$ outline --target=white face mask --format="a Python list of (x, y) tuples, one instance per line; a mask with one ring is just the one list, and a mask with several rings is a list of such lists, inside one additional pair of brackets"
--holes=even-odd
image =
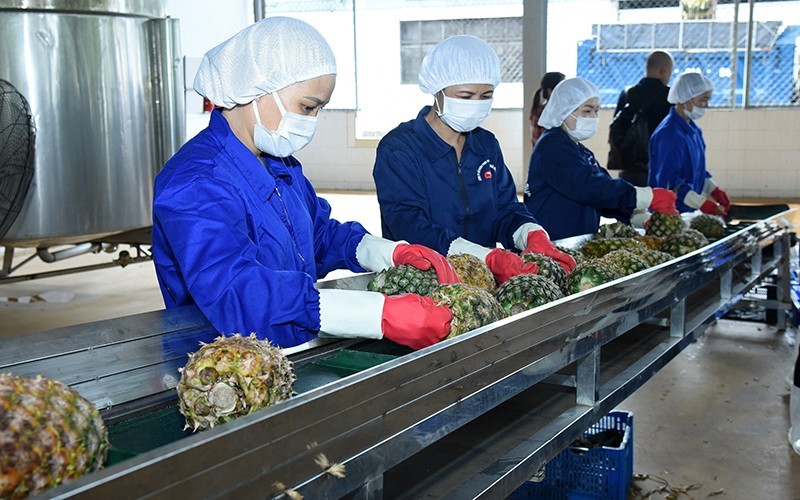
[(570, 129), (568, 126), (566, 127), (570, 135), (579, 141), (585, 140), (590, 138), (595, 134), (598, 127), (599, 119), (598, 117), (579, 117), (571, 114), (576, 120), (576, 124), (575, 129)]
[(454, 130), (461, 133), (468, 132), (480, 126), (490, 112), (493, 99), (483, 99), (477, 100), (452, 98), (443, 94), (443, 111), (437, 111), (438, 116), (449, 126)]
[(698, 120), (704, 116), (706, 108), (702, 108), (697, 106), (693, 104), (693, 109), (689, 110), (684, 107), (684, 112), (689, 119), (693, 120)]
[(255, 99), (252, 103), (256, 119), (256, 123), (254, 127), (254, 144), (260, 151), (276, 157), (287, 157), (298, 151), (310, 143), (315, 133), (317, 117), (305, 116), (291, 112), (287, 112), (276, 91), (272, 95), (281, 113), (282, 118), (276, 131), (271, 131), (262, 125)]

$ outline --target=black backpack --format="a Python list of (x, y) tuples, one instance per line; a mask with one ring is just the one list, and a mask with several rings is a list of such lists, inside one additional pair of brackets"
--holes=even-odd
[(649, 141), (650, 137), (647, 117), (644, 111), (655, 99), (656, 95), (652, 94), (643, 105), (639, 106), (632, 102), (629, 96), (626, 96), (627, 103), (615, 116), (610, 124), (609, 141), (610, 148), (608, 168), (616, 170), (644, 170), (649, 160)]

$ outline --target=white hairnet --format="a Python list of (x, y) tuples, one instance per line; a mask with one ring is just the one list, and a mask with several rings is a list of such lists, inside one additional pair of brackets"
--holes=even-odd
[(562, 81), (555, 87), (538, 121), (539, 125), (547, 129), (560, 127), (566, 117), (588, 100), (594, 97), (599, 97), (599, 90), (593, 83), (581, 78), (570, 78)]
[(473, 84), (488, 84), (496, 87), (500, 83), (501, 73), (500, 61), (496, 53), (489, 44), (477, 37), (469, 35), (456, 35), (448, 38), (437, 44), (425, 57), (420, 67), (418, 79), (420, 88), (424, 93), (435, 94), (443, 89), (454, 85)]
[(710, 79), (707, 78), (699, 73), (694, 72), (690, 73), (684, 73), (679, 76), (669, 91), (667, 99), (669, 103), (674, 104), (684, 103), (708, 91), (714, 91), (714, 86)]
[(261, 96), (281, 89), (295, 83), (328, 74), (337, 74), (334, 54), (325, 39), (315, 28), (303, 21), (287, 17), (269, 17), (244, 29), (226, 41), (207, 52), (199, 66), (194, 82), (194, 89), (217, 106), (231, 108), (239, 104), (245, 104)]

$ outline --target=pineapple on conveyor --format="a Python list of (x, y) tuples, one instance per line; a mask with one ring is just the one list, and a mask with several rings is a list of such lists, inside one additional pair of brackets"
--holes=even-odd
[(679, 233), (684, 229), (685, 225), (683, 219), (680, 214), (666, 214), (655, 211), (649, 218), (645, 224), (645, 232), (647, 236), (665, 237)]
[(663, 244), (664, 238), (650, 235), (650, 236), (646, 235), (642, 236), (641, 235), (634, 238), (641, 243), (648, 249), (660, 251), (661, 245)]
[(585, 257), (590, 259), (595, 258), (599, 258), (610, 252), (615, 250), (635, 248), (641, 248), (645, 245), (633, 238), (612, 238), (610, 239), (597, 239), (588, 241), (581, 247), (581, 251)]
[(566, 281), (567, 273), (561, 265), (551, 257), (542, 254), (530, 253), (522, 255), (522, 260), (526, 263), (535, 263), (539, 269), (537, 275), (551, 280), (557, 285), (559, 289), (563, 291), (566, 286)]
[(101, 468), (105, 460), (109, 444), (105, 425), (94, 405), (64, 383), (38, 376), (34, 378), (24, 377), (6, 373), (0, 375), (0, 498), (21, 498), (43, 492), (64, 482)]
[(447, 338), (451, 338), (506, 317), (505, 311), (492, 294), (481, 288), (463, 283), (455, 283), (453, 284), (443, 284), (438, 287), (429, 295), (437, 304), (446, 306), (451, 310), (453, 318), (451, 324), (451, 331)]
[(186, 428), (205, 429), (251, 413), (289, 398), (294, 394), (292, 386), (296, 378), (292, 364), (279, 348), (271, 345), (268, 341), (259, 339), (253, 334), (247, 337), (236, 334), (229, 337), (219, 337), (210, 344), (201, 343), (201, 349), (190, 356), (188, 363), (181, 371), (181, 378), (176, 388), (179, 396), (180, 412), (186, 417)]
[(572, 294), (580, 292), (588, 289), (617, 279), (621, 277), (615, 267), (599, 259), (591, 259), (577, 265), (569, 275), (567, 279), (567, 293)]
[(456, 271), (456, 273), (463, 282), (486, 290), (491, 293), (496, 289), (496, 282), (493, 274), (486, 264), (479, 258), (469, 254), (460, 253), (448, 256), (447, 259)]
[(584, 255), (578, 250), (570, 248), (565, 247), (560, 245), (556, 245), (556, 248), (562, 252), (572, 257), (576, 262), (576, 264), (579, 264), (585, 260)]
[(516, 314), (559, 299), (564, 296), (560, 288), (552, 281), (539, 275), (527, 274), (520, 274), (512, 277), (496, 290), (494, 296), (508, 315)]
[(707, 214), (702, 214), (693, 218), (690, 223), (690, 228), (698, 231), (704, 235), (707, 239), (718, 239), (723, 237), (725, 232), (725, 224), (721, 218)]
[(634, 238), (640, 235), (633, 227), (617, 221), (612, 223), (600, 226), (596, 237), (601, 239), (610, 238)]
[(605, 255), (602, 259), (615, 267), (619, 271), (622, 276), (627, 276), (645, 269), (649, 267), (645, 260), (629, 251), (625, 250), (615, 250)]
[(647, 248), (643, 249), (630, 249), (628, 251), (642, 258), (647, 264), (649, 268), (669, 261), (674, 258), (671, 254), (664, 252)]
[(690, 229), (679, 234), (668, 237), (662, 246), (662, 251), (677, 257), (687, 254), (705, 246), (710, 242), (698, 231)]
[(388, 295), (394, 295), (408, 293), (413, 293), (421, 295), (427, 295), (438, 286), (437, 276), (435, 270), (422, 271), (410, 265), (403, 264), (390, 267), (377, 273), (375, 277), (368, 283), (367, 288), (370, 291), (379, 292)]

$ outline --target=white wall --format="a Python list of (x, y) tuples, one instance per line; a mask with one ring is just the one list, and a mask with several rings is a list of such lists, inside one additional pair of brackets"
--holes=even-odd
[[(707, 165), (716, 181), (727, 190), (732, 197), (783, 198), (800, 199), (800, 109), (749, 110), (710, 110), (700, 122), (707, 145)], [(326, 111), (320, 115), (319, 127), (313, 143), (296, 155), (303, 163), (305, 172), (318, 190), (374, 190), (374, 184), (371, 176), (377, 141), (356, 141), (352, 140), (353, 112), (343, 111)], [(494, 110), (486, 121), (484, 126), (496, 135), (503, 148), (505, 158), (520, 191), (524, 185), (528, 158), (522, 158), (522, 145), (528, 133), (519, 129), (522, 110)], [(605, 164), (608, 150), (606, 139), (612, 111), (602, 110), (598, 135), (585, 143), (596, 155), (601, 164)]]

